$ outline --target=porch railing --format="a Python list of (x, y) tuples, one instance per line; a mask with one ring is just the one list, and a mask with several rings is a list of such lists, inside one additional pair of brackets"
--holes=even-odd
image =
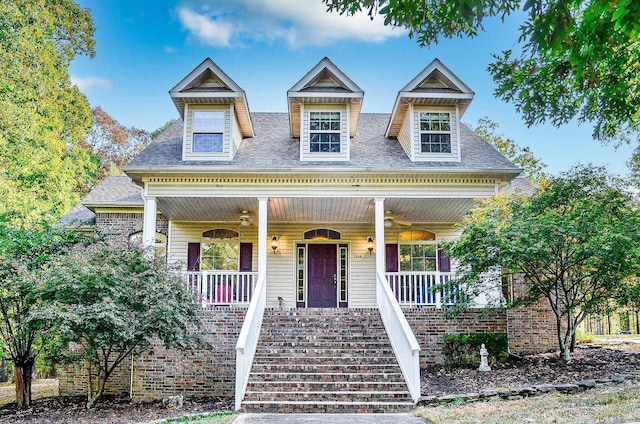
[(188, 271), (186, 274), (186, 283), (189, 288), (194, 294), (203, 307), (214, 305), (222, 305), (243, 304), (248, 305), (252, 298), (255, 288), (255, 284), (257, 280), (257, 273), (253, 272), (225, 271)]
[(376, 292), (377, 304), (379, 310), (392, 346), (397, 359), (414, 402), (417, 402), (420, 397), (421, 390), (420, 385), (420, 371), (419, 356), (420, 348), (416, 338), (407, 321), (384, 275), (379, 270), (376, 274), (377, 288)]
[(235, 397), (235, 410), (238, 411), (244, 398), (251, 368), (257, 347), (259, 337), (266, 303), (266, 277), (264, 271), (258, 275), (256, 286), (241, 329), (236, 347), (236, 374)]
[(444, 304), (450, 304), (455, 303), (456, 299), (457, 288), (452, 287), (448, 287), (448, 283), (453, 279), (453, 273), (449, 272), (386, 272), (386, 279), (393, 294), (398, 303), (403, 306), (433, 306), (440, 307)]

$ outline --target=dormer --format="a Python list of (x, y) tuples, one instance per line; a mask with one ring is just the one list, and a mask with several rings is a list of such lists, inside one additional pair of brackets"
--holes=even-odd
[(398, 139), (411, 161), (426, 161), (457, 162), (461, 161), (459, 121), (474, 97), (474, 92), (436, 58), (398, 93), (386, 132), (386, 137)]
[(360, 88), (327, 58), (325, 57), (287, 92), (290, 129), (291, 136), (300, 140), (300, 161), (350, 161), (350, 138), (355, 136), (364, 93)]
[(211, 59), (207, 58), (173, 88), (169, 91), (170, 95), (184, 122), (182, 160), (213, 161), (217, 160), (224, 161), (232, 160), (243, 138), (253, 137), (254, 133), (245, 92), (214, 63)]

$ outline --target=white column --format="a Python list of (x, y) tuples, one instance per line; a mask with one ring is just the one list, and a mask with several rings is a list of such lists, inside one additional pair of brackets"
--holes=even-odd
[(268, 198), (258, 198), (259, 203), (258, 220), (258, 274), (265, 273), (266, 276), (268, 242), (267, 225), (268, 215), (267, 217)]
[(375, 198), (375, 242), (376, 264), (376, 270), (384, 275), (385, 271), (385, 238), (384, 215), (385, 215), (384, 208), (384, 198)]
[(153, 246), (155, 243), (156, 225), (157, 205), (156, 198), (152, 197), (144, 196), (144, 203), (143, 226), (143, 246)]

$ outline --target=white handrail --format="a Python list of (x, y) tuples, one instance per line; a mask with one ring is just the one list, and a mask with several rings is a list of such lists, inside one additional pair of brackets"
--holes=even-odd
[(381, 271), (376, 271), (377, 291), (377, 305), (395, 354), (414, 402), (417, 402), (421, 395), (420, 376), (420, 358), (419, 360), (420, 347), (417, 340), (406, 319), (389, 285), (385, 276)]
[(236, 347), (236, 376), (235, 399), (235, 411), (240, 410), (242, 402), (244, 398), (249, 377), (259, 338), (266, 302), (266, 276), (263, 271), (258, 275), (258, 280), (241, 329)]

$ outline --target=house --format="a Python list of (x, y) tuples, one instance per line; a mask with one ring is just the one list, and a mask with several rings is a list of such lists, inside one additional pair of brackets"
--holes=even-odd
[[(210, 59), (206, 59), (168, 92), (181, 118), (125, 167), (126, 176), (112, 176), (99, 185), (64, 220), (92, 218), (100, 229), (132, 241), (156, 245), (171, 263), (183, 263), (185, 281), (203, 307), (204, 332), (214, 348), (185, 355), (157, 348), (149, 358), (133, 358), (112, 390), (130, 390), (136, 399), (179, 393), (200, 395), (235, 394), (236, 409), (290, 411), (398, 410), (414, 403), (420, 396), (420, 364), (436, 361), (444, 333), (503, 332), (518, 342), (519, 351), (545, 350), (553, 346), (543, 312), (524, 309), (515, 318), (505, 311), (481, 315), (486, 298), (475, 299), (477, 308), (452, 322), (444, 318), (444, 307), (456, 298), (432, 287), (448, 282), (456, 271), (440, 244), (458, 237), (456, 226), (478, 198), (489, 197), (511, 183), (522, 171), (459, 121), (475, 96), (472, 90), (436, 58), (399, 91), (389, 113), (361, 113), (364, 91), (325, 57), (287, 91), (288, 113), (250, 113), (248, 95)], [(70, 394), (83, 378), (81, 370), (70, 370), (61, 381), (61, 392)], [(499, 281), (492, 296), (502, 296)], [(321, 371), (343, 366), (335, 373)], [(341, 364), (345, 357), (355, 364)]]

